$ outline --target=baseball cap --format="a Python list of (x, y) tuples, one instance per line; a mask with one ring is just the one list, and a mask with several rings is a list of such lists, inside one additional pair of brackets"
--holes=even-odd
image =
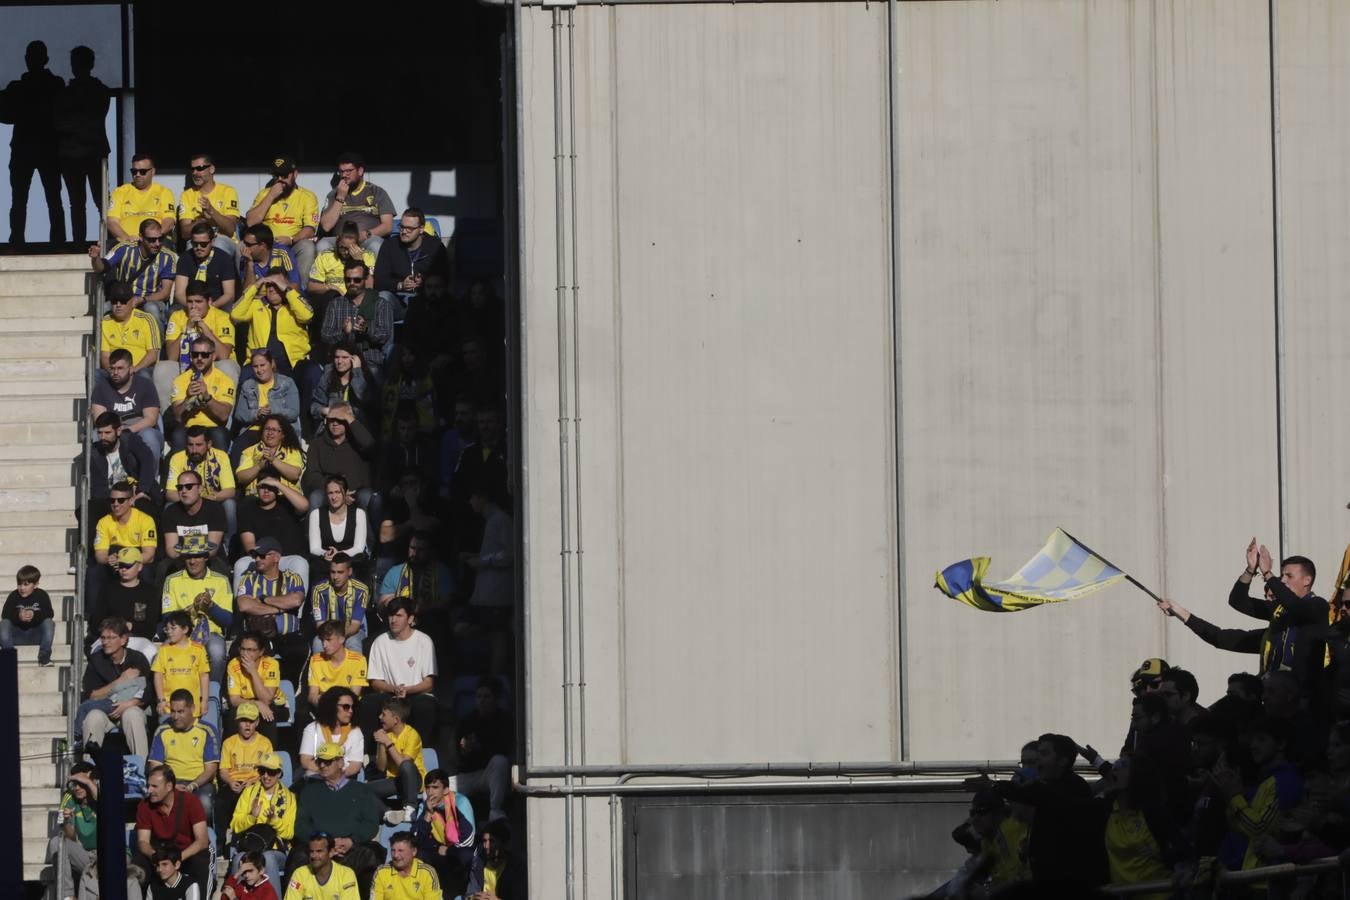
[(135, 548), (127, 547), (122, 547), (117, 551), (116, 556), (117, 562), (125, 564), (131, 564), (142, 560), (141, 552)]
[(257, 705), (252, 701), (244, 701), (237, 709), (235, 713), (236, 720), (256, 720), (260, 718), (260, 713)]
[(205, 536), (199, 533), (190, 533), (180, 538), (178, 546), (179, 555), (186, 557), (204, 557), (210, 555), (211, 545)]
[(280, 543), (276, 538), (268, 536), (260, 539), (256, 542), (251, 554), (255, 557), (264, 555), (270, 552), (283, 553)]
[(266, 770), (279, 772), (283, 770), (283, 766), (279, 757), (275, 752), (268, 752), (260, 756), (256, 764), (256, 768), (260, 770)]
[(1160, 658), (1150, 658), (1143, 661), (1131, 678), (1132, 682), (1157, 679), (1168, 672), (1170, 667), (1166, 661)]
[(279, 176), (285, 176), (298, 169), (298, 166), (294, 159), (288, 156), (282, 155), (273, 158), (271, 162), (271, 169), (273, 174)]
[(344, 758), (344, 752), (342, 746), (332, 742), (325, 742), (318, 747), (315, 756), (316, 760), (331, 760)]

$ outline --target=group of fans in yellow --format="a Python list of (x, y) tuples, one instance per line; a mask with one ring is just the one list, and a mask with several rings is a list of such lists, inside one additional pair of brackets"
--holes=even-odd
[[(94, 441), (87, 523), (94, 537), (82, 603), (89, 623), (83, 702), (76, 714), (80, 744), (51, 847), (60, 899), (96, 891), (95, 857), (124, 849), (97, 846), (97, 799), (104, 748), (126, 749), (128, 795), (137, 797), (129, 859), (133, 897), (320, 900), (526, 897), (521, 856), (512, 844), (510, 774), (515, 738), (509, 699), (514, 641), (514, 533), (504, 417), (504, 315), (491, 278), (458, 283), (437, 223), (412, 206), (400, 214), (357, 154), (343, 154), (324, 201), (298, 184), (298, 163), (284, 155), (271, 160), (270, 179), (246, 206), (204, 152), (187, 160), (190, 175), (176, 198), (146, 153), (134, 156), (128, 182), (113, 189), (107, 213), (108, 245), (88, 248), (108, 304), (90, 407)], [(40, 571), (24, 567), (0, 638), (11, 642), (44, 641)], [(40, 659), (50, 665), (50, 627)]]

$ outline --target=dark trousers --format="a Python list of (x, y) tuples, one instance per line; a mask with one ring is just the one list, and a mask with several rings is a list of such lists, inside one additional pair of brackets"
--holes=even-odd
[[(435, 748), (437, 744), (437, 704), (434, 696), (431, 692), (407, 696), (411, 711), (408, 722), (417, 732), (421, 738), (424, 746)], [(381, 728), (379, 717), (385, 698), (392, 696), (368, 689), (363, 695), (358, 711), (359, 725), (367, 736), (373, 735), (375, 731)], [(369, 736), (366, 742), (371, 743)]]
[(35, 170), (40, 178), (48, 209), (50, 228), (49, 240), (56, 242), (66, 242), (65, 218), (61, 203), (61, 172), (55, 156), (11, 149), (10, 178), (12, 198), (10, 217), (10, 243), (26, 243), (27, 209), (32, 179)]
[(102, 181), (102, 157), (87, 158), (61, 159), (61, 173), (71, 205), (70, 216), (72, 241), (81, 242), (88, 240), (86, 207), (88, 197), (93, 197), (97, 209), (101, 212), (104, 207)]
[(368, 782), (368, 788), (379, 798), (387, 802), (391, 798), (396, 800), (399, 807), (415, 807), (422, 787), (419, 772), (415, 764), (410, 760), (406, 760), (399, 766), (396, 778), (383, 777)]

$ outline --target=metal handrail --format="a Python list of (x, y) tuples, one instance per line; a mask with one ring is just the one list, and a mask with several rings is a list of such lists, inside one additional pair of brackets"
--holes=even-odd
[[(1235, 870), (1221, 870), (1197, 877), (1191, 886), (1196, 887), (1212, 886), (1217, 889), (1260, 883), (1276, 878), (1298, 877), (1340, 870), (1344, 867), (1338, 857), (1329, 857), (1301, 864), (1285, 863), (1251, 869)], [(1130, 896), (1176, 890), (1176, 886), (1172, 880), (1158, 880), (1133, 884), (1103, 886), (1100, 892), (1115, 896)]]

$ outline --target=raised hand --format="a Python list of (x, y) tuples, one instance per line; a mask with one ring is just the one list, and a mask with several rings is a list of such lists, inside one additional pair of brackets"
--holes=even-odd
[(1257, 542), (1254, 536), (1246, 549), (1246, 567), (1248, 571), (1257, 571), (1259, 559)]
[(1268, 577), (1272, 572), (1273, 561), (1270, 552), (1265, 545), (1261, 545), (1258, 552), (1259, 569), (1263, 575)]

